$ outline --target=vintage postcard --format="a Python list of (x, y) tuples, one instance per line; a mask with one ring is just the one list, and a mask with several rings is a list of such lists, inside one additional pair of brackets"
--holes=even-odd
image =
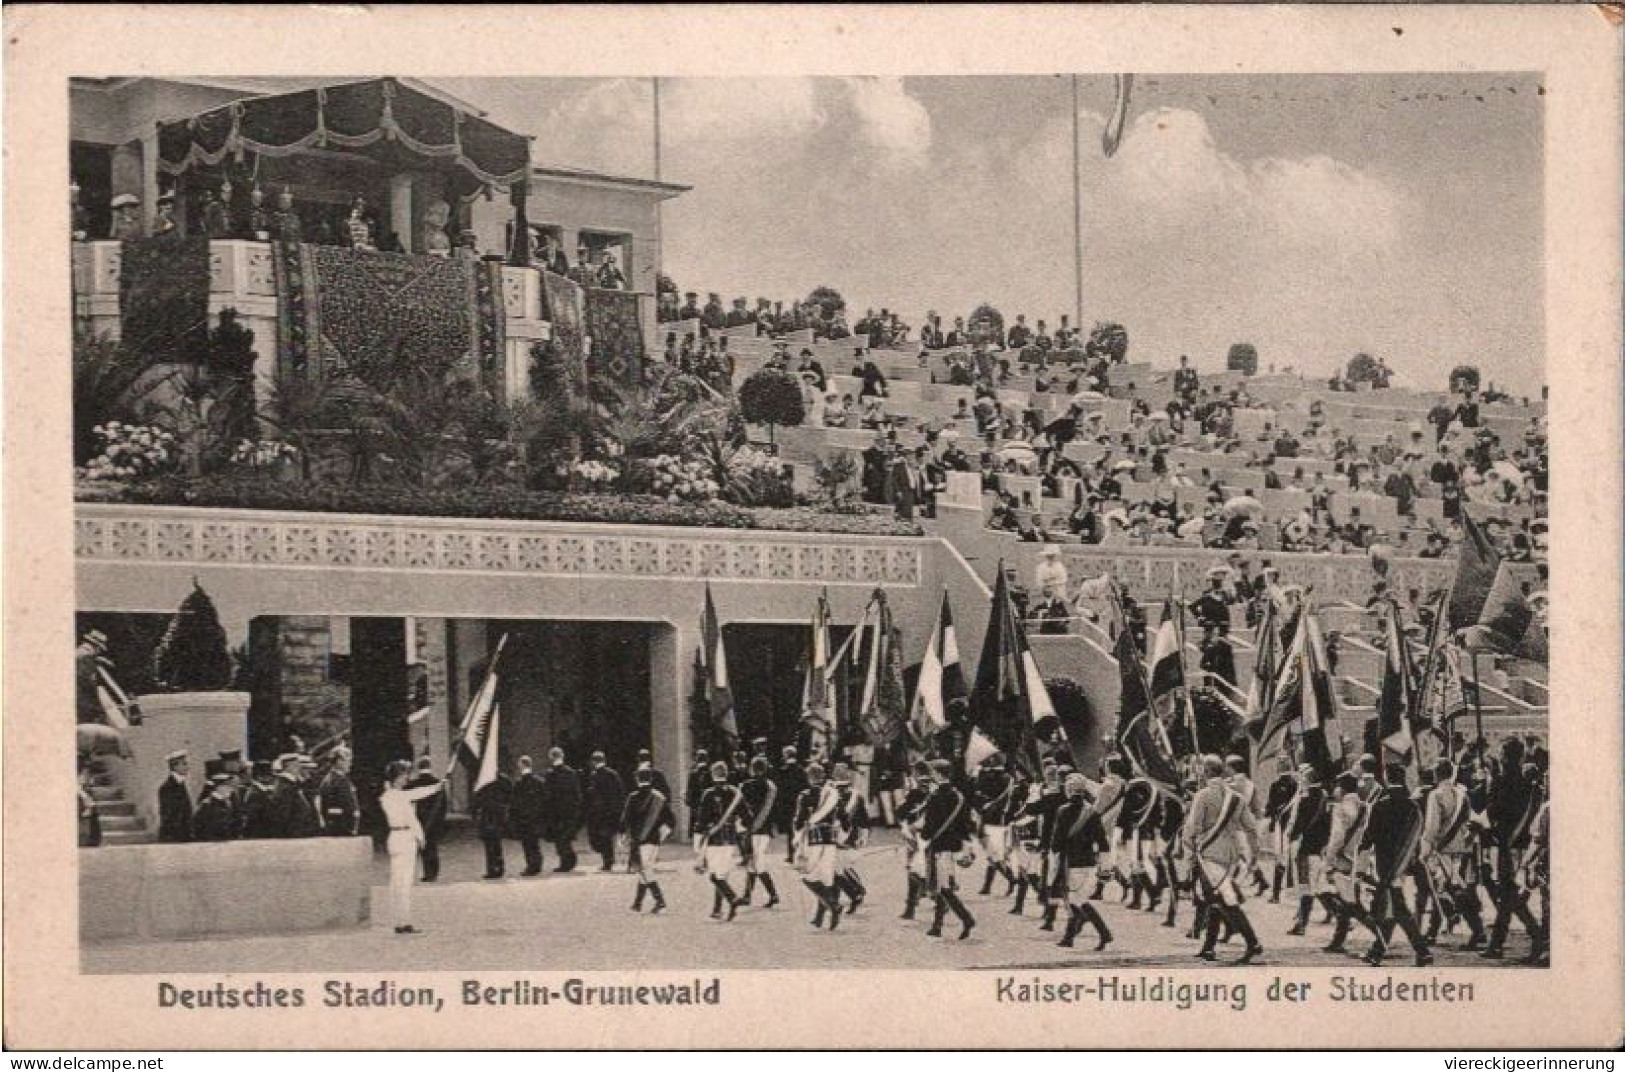
[(1620, 408), (1621, 30), (1601, 9), (1570, 7), (165, 8), (17, 6), (6, 11), (4, 1039), (20, 1048), (1617, 1046), (1621, 1041)]

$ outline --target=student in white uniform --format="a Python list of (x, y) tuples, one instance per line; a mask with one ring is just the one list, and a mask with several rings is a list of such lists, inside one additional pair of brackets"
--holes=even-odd
[(423, 837), (414, 804), (442, 790), (444, 783), (439, 781), (409, 789), (404, 787), (412, 772), (412, 763), (400, 759), (391, 763), (385, 770), (385, 787), (379, 797), (379, 804), (388, 825), (387, 847), (390, 858), (389, 904), (391, 920), (396, 934), (418, 933), (411, 921), (411, 891), (415, 878), (416, 861)]

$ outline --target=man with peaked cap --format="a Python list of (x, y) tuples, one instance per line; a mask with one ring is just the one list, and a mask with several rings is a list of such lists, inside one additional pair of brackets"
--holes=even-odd
[(589, 758), (590, 768), (584, 783), (584, 812), (589, 844), (602, 860), (601, 871), (610, 871), (614, 868), (615, 852), (614, 837), (619, 825), (624, 804), (625, 792), (620, 776), (607, 765), (603, 751), (594, 751)]
[(729, 877), (740, 865), (739, 843), (744, 819), (744, 800), (742, 792), (730, 783), (728, 764), (719, 760), (709, 768), (710, 783), (702, 793), (690, 824), (699, 833), (698, 851), (703, 853), (705, 866), (714, 890), (711, 918), (732, 922), (736, 916), (740, 901), (729, 882)]
[(668, 797), (655, 786), (653, 768), (644, 764), (634, 772), (634, 788), (626, 798), (620, 822), (621, 832), (628, 844), (629, 869), (638, 875), (638, 887), (632, 907), (632, 911), (641, 911), (645, 895), (653, 896), (651, 915), (657, 914), (667, 906), (655, 875), (660, 846), (677, 825)]
[(549, 767), (544, 777), (543, 836), (552, 843), (559, 860), (554, 869), (555, 873), (567, 873), (573, 871), (579, 859), (572, 843), (582, 821), (583, 792), (580, 775), (565, 762), (565, 754), (560, 747), (552, 747), (549, 751)]
[(701, 318), (701, 311), (697, 301), (697, 292), (689, 291), (684, 294), (685, 301), (678, 314), (681, 320), (696, 320)]
[(255, 761), (251, 765), (238, 800), (238, 816), (237, 823), (240, 837), (246, 840), (276, 837), (270, 803), (275, 784), (271, 762)]
[(1156, 855), (1156, 838), (1159, 815), (1159, 799), (1162, 795), (1151, 781), (1142, 775), (1134, 775), (1125, 785), (1115, 833), (1108, 832), (1108, 836), (1115, 836), (1119, 878), (1126, 873), (1130, 894), (1126, 907), (1132, 910), (1141, 910), (1143, 897), (1145, 911), (1156, 911), (1160, 900), (1160, 889), (1152, 883), (1148, 864)]
[(158, 790), (159, 842), (184, 843), (192, 840), (193, 805), (187, 785), (189, 758), (186, 750), (177, 750), (166, 755), (168, 773)]
[(703, 326), (711, 330), (720, 330), (726, 326), (726, 312), (723, 308), (719, 294), (713, 292), (708, 294), (708, 300), (701, 312), (700, 318)]
[(1091, 900), (1102, 900), (1106, 880), (1114, 878), (1127, 890), (1127, 880), (1120, 869), (1120, 855), (1111, 839), (1119, 823), (1131, 768), (1128, 762), (1121, 754), (1113, 753), (1106, 758), (1104, 765), (1104, 776), (1092, 805), (1095, 812), (1099, 814), (1103, 830), (1107, 831), (1108, 845), (1097, 854), (1098, 863), (1095, 886), (1090, 895)]
[(1042, 786), (1036, 808), (1039, 816), (1038, 850), (1041, 860), (1038, 891), (1043, 910), (1040, 930), (1052, 931), (1065, 896), (1065, 889), (1062, 880), (1059, 851), (1055, 843), (1055, 818), (1065, 801), (1064, 776), (1058, 764), (1046, 764), (1043, 770)]
[(781, 750), (780, 762), (771, 775), (779, 790), (776, 803), (777, 814), (775, 819), (776, 829), (786, 837), (786, 864), (794, 864), (795, 850), (794, 841), (796, 808), (802, 794), (808, 786), (807, 775), (799, 761), (795, 745), (786, 745)]
[(961, 941), (969, 936), (977, 922), (958, 897), (955, 872), (960, 856), (967, 851), (972, 832), (972, 809), (968, 800), (953, 784), (953, 766), (948, 760), (931, 761), (932, 789), (924, 804), (920, 822), (922, 839), (928, 859), (927, 883), (935, 901), (932, 926), (927, 932), (928, 936), (941, 937), (944, 918), (951, 910), (961, 923)]
[(276, 778), (272, 786), (269, 804), (269, 818), (274, 838), (301, 838), (317, 836), (322, 832), (321, 819), (305, 785), (309, 762), (308, 757), (298, 753), (287, 753), (279, 758)]
[(1207, 908), (1203, 945), (1198, 955), (1205, 960), (1216, 960), (1215, 949), (1221, 924), (1227, 922), (1248, 944), (1238, 963), (1249, 963), (1264, 951), (1242, 907), (1243, 895), (1237, 879), (1251, 868), (1251, 851), (1255, 841), (1253, 812), (1238, 792), (1225, 781), (1225, 762), (1213, 754), (1202, 757), (1202, 771), (1206, 782), (1191, 802), (1184, 830), (1183, 842), (1194, 863), (1199, 890)]
[(1335, 915), (1335, 903), (1328, 889), (1325, 873), (1325, 854), (1331, 831), (1331, 806), (1314, 766), (1305, 762), (1299, 765), (1296, 776), (1296, 791), (1284, 811), (1284, 829), (1288, 859), (1298, 891), (1298, 905), (1293, 925), (1287, 933), (1295, 935), (1304, 935), (1316, 899), (1325, 906), (1330, 914)]
[(754, 322), (755, 319), (747, 307), (747, 299), (740, 297), (733, 300), (732, 307), (727, 313), (725, 319), (725, 327), (741, 327)]
[(836, 787), (825, 782), (824, 769), (819, 763), (811, 763), (806, 770), (807, 786), (797, 799), (792, 842), (797, 848), (799, 859), (798, 865), (804, 874), (803, 883), (816, 898), (817, 908), (811, 923), (814, 927), (822, 927), (827, 915), (830, 931), (837, 928), (842, 910), (836, 886), (839, 793)]
[(347, 837), (359, 833), (359, 804), (354, 786), (350, 779), (351, 757), (348, 750), (342, 747), (335, 750), (331, 767), (316, 790), (316, 798), (324, 835), (332, 837)]
[(232, 775), (220, 773), (211, 777), (203, 798), (193, 816), (193, 840), (200, 842), (215, 842), (233, 840), (238, 834), (234, 801), (234, 779)]
[(1098, 809), (1088, 797), (1086, 780), (1080, 773), (1067, 776), (1064, 788), (1067, 799), (1056, 815), (1056, 844), (1059, 852), (1061, 872), (1065, 877), (1066, 900), (1070, 914), (1063, 937), (1057, 944), (1070, 949), (1085, 923), (1092, 925), (1098, 934), (1096, 950), (1103, 950), (1113, 937), (1103, 918), (1092, 902), (1096, 898), (1085, 894), (1109, 845), (1109, 836)]
[(135, 240), (144, 236), (144, 228), (142, 223), (139, 198), (131, 194), (124, 193), (112, 197), (110, 204), (111, 213), (110, 238), (117, 240)]
[[(780, 902), (768, 865), (771, 839), (779, 811), (779, 788), (772, 776), (766, 756), (759, 754), (750, 760), (749, 777), (739, 786), (744, 798), (748, 843), (746, 884), (741, 899), (741, 905), (750, 905), (755, 884), (759, 881), (770, 897), (765, 907), (772, 908)], [(766, 739), (757, 739), (765, 751)]]
[(695, 871), (703, 871), (704, 863), (702, 847), (703, 829), (696, 816), (700, 801), (712, 782), (710, 772), (711, 762), (707, 749), (697, 748), (694, 754), (694, 761), (687, 776), (683, 800), (689, 814), (689, 834), (695, 857)]
[(174, 217), (174, 209), (175, 197), (173, 191), (166, 191), (159, 194), (156, 203), (156, 213), (152, 229), (152, 235), (159, 236), (178, 232), (178, 227)]
[[(421, 881), (428, 883), (436, 881), (440, 870), (439, 841), (443, 835), (448, 807), (445, 793), (433, 793), (417, 800), (414, 805), (422, 835), (419, 851), (421, 867)], [(434, 785), (440, 780), (433, 775), (433, 765), (429, 756), (425, 755), (418, 759), (413, 776), (407, 782), (404, 788), (409, 791)]]
[(1229, 627), (1229, 602), (1224, 587), (1230, 571), (1225, 567), (1217, 565), (1207, 572), (1209, 587), (1189, 607), (1198, 624), (1205, 628), (1211, 626), (1217, 632), (1227, 632)]
[(639, 749), (637, 756), (637, 768), (647, 766), (651, 771), (651, 785), (663, 795), (669, 803), (673, 800), (671, 787), (665, 773), (654, 765), (652, 759), (652, 754), (649, 749)]
[(1372, 851), (1374, 864), (1374, 886), (1370, 914), (1375, 939), (1364, 959), (1371, 967), (1380, 966), (1384, 958), (1392, 928), (1397, 925), (1411, 944), (1418, 968), (1432, 965), (1433, 959), (1406, 902), (1401, 883), (1414, 863), (1424, 821), (1406, 785), (1406, 770), (1403, 764), (1391, 763), (1385, 768), (1386, 786), (1372, 806), (1361, 844)]

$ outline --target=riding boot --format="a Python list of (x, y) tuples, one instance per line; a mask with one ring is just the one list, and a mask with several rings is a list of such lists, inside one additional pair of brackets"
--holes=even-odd
[(857, 872), (850, 868), (846, 868), (843, 873), (847, 880), (854, 896), (852, 910), (856, 909), (861, 902), (867, 898), (867, 890)]
[(666, 907), (666, 903), (661, 890), (657, 882), (651, 882), (647, 884), (653, 899), (653, 904), (650, 911), (650, 915), (656, 915)]
[(1284, 865), (1277, 863), (1273, 870), (1271, 894), (1269, 898), (1270, 903), (1279, 903), (1284, 880), (1286, 876), (1286, 869)]
[(1097, 875), (1095, 886), (1090, 894), (1088, 899), (1092, 901), (1102, 899), (1106, 880), (1104, 875)]
[(1056, 944), (1061, 947), (1070, 948), (1074, 946), (1076, 936), (1081, 931), (1084, 921), (1084, 916), (1079, 906), (1070, 906), (1069, 916), (1063, 938)]
[(1081, 907), (1084, 920), (1093, 926), (1098, 935), (1096, 951), (1101, 951), (1113, 940), (1113, 936), (1100, 912), (1091, 904), (1086, 903)]
[(1126, 902), (1126, 907), (1131, 910), (1138, 910), (1141, 906), (1143, 875), (1136, 873), (1131, 876), (1130, 886), (1131, 898)]
[(1198, 916), (1204, 915), (1205, 909), (1205, 924), (1203, 928), (1203, 943), (1197, 955), (1203, 960), (1213, 960), (1217, 958), (1214, 949), (1218, 939), (1219, 929), (1219, 912), (1214, 908), (1204, 905), (1199, 908)]
[(1010, 909), (1009, 914), (1018, 915), (1022, 915), (1029, 887), (1027, 882), (1023, 880), (1014, 887), (1015, 891), (1015, 899), (1014, 906)]
[(1001, 872), (1007, 883), (1007, 888), (1003, 896), (1009, 897), (1014, 892), (1018, 884), (1024, 884), (1024, 880), (1018, 878), (1009, 863), (1001, 863), (1000, 867)]
[(1304, 894), (1299, 897), (1298, 907), (1293, 924), (1287, 933), (1291, 935), (1301, 936), (1305, 933), (1313, 902), (1312, 895)]
[(648, 887), (646, 883), (640, 881), (638, 885), (634, 901), (631, 907), (633, 911), (641, 912), (646, 892)]
[(1345, 944), (1352, 924), (1352, 913), (1345, 907), (1341, 907), (1336, 914), (1336, 925), (1332, 939), (1323, 949), (1324, 952), (1333, 953), (1340, 953), (1345, 951)]
[(1248, 918), (1243, 909), (1238, 906), (1230, 908), (1226, 914), (1231, 918), (1233, 930), (1242, 937), (1246, 944), (1242, 957), (1238, 959), (1238, 963), (1247, 964), (1264, 951)]
[(1052, 898), (1049, 903), (1045, 906), (1040, 929), (1042, 931), (1053, 931), (1058, 911), (1058, 902)]
[(942, 937), (942, 924), (948, 911), (946, 900), (948, 893), (939, 893), (934, 897), (933, 918), (931, 926), (926, 933), (932, 937)]
[(726, 920), (732, 922), (736, 916), (739, 905), (739, 900), (725, 879), (713, 877), (713, 881), (716, 885), (718, 893), (727, 909)]
[(822, 927), (826, 914), (827, 904), (822, 885), (811, 880), (804, 879), (803, 884), (814, 896), (816, 903), (816, 912), (811, 924), (816, 928)]
[(1330, 924), (1335, 922), (1340, 913), (1337, 897), (1330, 893), (1322, 892), (1316, 898), (1325, 910), (1325, 916), (1320, 920), (1321, 924)]
[(751, 903), (753, 891), (757, 881), (757, 874), (752, 871), (747, 871), (745, 886), (742, 894), (740, 895), (739, 902), (741, 906), (749, 906)]
[(712, 875), (711, 880), (713, 887), (713, 906), (710, 914), (710, 918), (717, 919), (721, 917), (723, 904), (722, 890), (716, 878)]
[(986, 896), (990, 895), (994, 878), (996, 873), (995, 869), (996, 865), (989, 863), (986, 868), (983, 884), (979, 892), (981, 896)]
[(923, 882), (914, 872), (907, 872), (907, 888), (905, 909), (900, 918), (906, 920), (914, 920), (917, 905), (921, 895)]
[(962, 941), (969, 936), (976, 923), (975, 919), (959, 899), (956, 893), (946, 891), (943, 896), (947, 901), (950, 908), (958, 918), (962, 926), (962, 930), (958, 937)]
[(764, 872), (756, 876), (770, 898), (764, 907), (769, 908), (775, 907), (780, 901), (774, 882), (769, 874)]

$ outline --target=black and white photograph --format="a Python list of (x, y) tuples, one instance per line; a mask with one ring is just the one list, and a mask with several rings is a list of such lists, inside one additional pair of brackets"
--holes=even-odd
[[(546, 974), (623, 973), (669, 983), (674, 1004), (717, 1004), (732, 972), (971, 972), (992, 1004), (1036, 1002), (1049, 983), (1119, 974), (1113, 986), (1230, 989), (1307, 971), (1340, 1002), (1427, 1001), (1437, 1015), (1559, 975), (1588, 923), (1564, 885), (1605, 880), (1558, 865), (1590, 790), (1558, 772), (1585, 739), (1552, 703), (1551, 595), (1588, 597), (1548, 574), (1553, 501), (1593, 494), (1582, 470), (1551, 485), (1552, 324), (1551, 76), (1541, 68), (1171, 69), (1125, 54), (1118, 69), (902, 74), (493, 74), (403, 62), (385, 73), (255, 74), (252, 54), (70, 74), (59, 143), (31, 146), (66, 158), (54, 242), (67, 251), (65, 350), (71, 484), (71, 629), (55, 688), (75, 705), (75, 830), (55, 825), (82, 979), (158, 978), (157, 1008), (235, 1008), (262, 978), (306, 976), (303, 1003), (435, 1012), (473, 1006), (547, 1004)], [(66, 731), (49, 705), (28, 719), (58, 725), (50, 806), (66, 815)]]

